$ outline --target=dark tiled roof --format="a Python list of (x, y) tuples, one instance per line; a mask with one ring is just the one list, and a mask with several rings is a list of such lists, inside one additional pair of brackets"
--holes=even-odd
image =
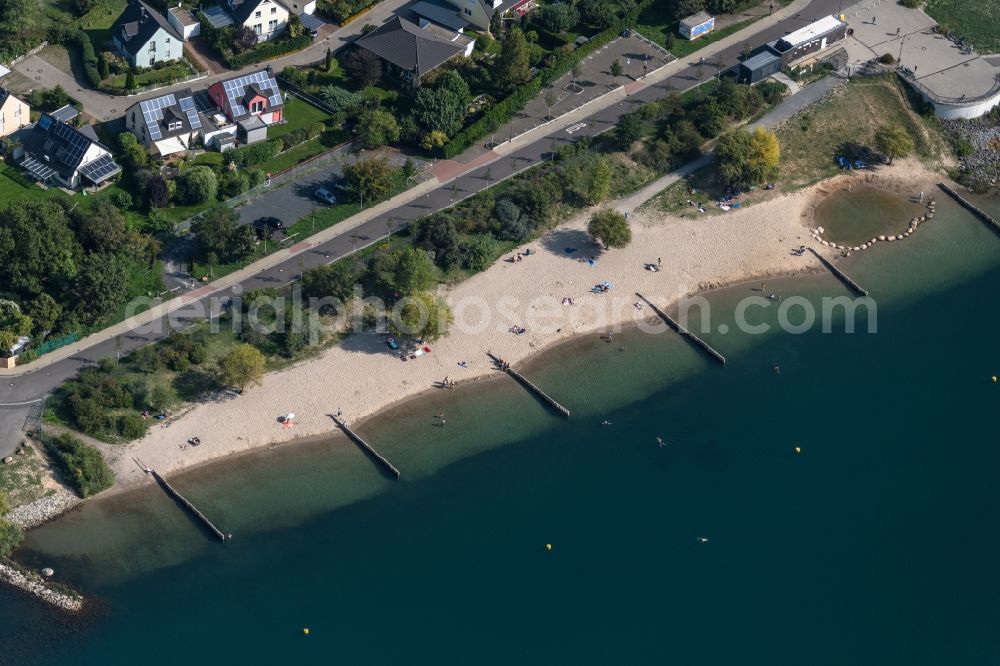
[(125, 10), (114, 23), (111, 30), (111, 36), (119, 40), (129, 53), (134, 54), (146, 44), (161, 27), (169, 34), (180, 41), (181, 37), (160, 13), (141, 0), (130, 0)]
[(447, 41), (423, 29), (411, 22), (397, 17), (357, 40), (358, 45), (370, 51), (379, 57), (407, 71), (415, 71), (418, 76), (424, 75), (464, 50), (461, 46)]
[(459, 16), (459, 11), (453, 6), (446, 3), (435, 0), (419, 0), (408, 8), (418, 16), (424, 18), (440, 25), (446, 28), (457, 31), (468, 27), (469, 23)]

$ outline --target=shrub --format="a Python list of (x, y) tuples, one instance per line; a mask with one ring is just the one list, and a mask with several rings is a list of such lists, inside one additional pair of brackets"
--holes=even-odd
[(103, 457), (97, 449), (84, 443), (77, 438), (67, 434), (51, 438), (46, 443), (66, 475), (67, 479), (81, 497), (86, 498), (110, 487), (114, 482), (114, 476)]
[(899, 0), (898, 4), (908, 8), (917, 8), (922, 4), (922, 0)]
[(214, 172), (209, 166), (196, 166), (181, 175), (179, 179), (179, 196), (184, 203), (191, 204), (199, 204), (214, 200), (218, 190), (218, 181)]
[(588, 233), (605, 246), (609, 248), (624, 248), (631, 242), (632, 236), (629, 224), (624, 215), (614, 210), (607, 209), (598, 212), (593, 215), (588, 225)]
[(226, 157), (236, 163), (237, 167), (248, 167), (264, 163), (272, 159), (282, 151), (283, 140), (275, 139), (237, 148), (226, 152)]
[(120, 417), (117, 429), (124, 438), (128, 440), (134, 440), (140, 438), (146, 434), (148, 425), (148, 421), (137, 414), (127, 414)]
[(975, 148), (971, 142), (965, 137), (958, 137), (954, 143), (954, 150), (957, 157), (961, 159), (962, 158), (968, 157), (975, 153)]
[(893, 55), (889, 53), (886, 53), (879, 57), (879, 62), (883, 64), (890, 65), (895, 64), (896, 60)]
[(239, 54), (233, 54), (224, 52), (220, 53), (230, 69), (240, 69), (248, 65), (263, 61), (306, 48), (312, 43), (312, 37), (308, 34), (304, 34), (297, 37), (292, 37), (285, 39), (270, 40), (258, 44), (246, 52)]
[(492, 264), (495, 258), (497, 245), (495, 240), (488, 236), (480, 235), (467, 242), (462, 244), (463, 265), (466, 269), (477, 272), (485, 270)]

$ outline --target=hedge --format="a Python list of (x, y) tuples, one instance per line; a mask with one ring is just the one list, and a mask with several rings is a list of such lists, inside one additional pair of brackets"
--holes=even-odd
[(347, 24), (376, 4), (382, 0), (325, 0), (319, 3), (318, 8), (321, 14), (327, 16), (342, 26)]
[(235, 149), (227, 150), (225, 154), (227, 158), (231, 158), (236, 165), (243, 168), (264, 163), (274, 158), (282, 149), (283, 141), (276, 139), (240, 147)]
[(633, 11), (618, 19), (607, 28), (594, 36), (586, 43), (540, 71), (536, 77), (521, 86), (505, 98), (485, 111), (480, 119), (454, 136), (451, 140), (441, 148), (442, 157), (452, 158), (509, 120), (544, 88), (572, 69), (573, 65), (616, 38), (627, 28), (631, 27), (638, 19), (639, 14), (651, 4), (653, 0), (644, 0), (637, 5)]
[(98, 68), (98, 61), (93, 44), (89, 36), (82, 30), (77, 30), (69, 33), (67, 39), (75, 42), (80, 49), (86, 77), (91, 86), (96, 89), (100, 88), (101, 84), (101, 79)]
[(227, 65), (231, 69), (239, 69), (248, 65), (252, 64), (306, 48), (312, 43), (312, 37), (307, 33), (298, 37), (265, 42), (257, 45), (254, 49), (238, 55), (221, 54)]

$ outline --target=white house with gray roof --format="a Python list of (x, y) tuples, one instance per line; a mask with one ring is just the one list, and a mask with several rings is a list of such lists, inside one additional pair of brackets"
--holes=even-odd
[(125, 120), (126, 126), (149, 151), (164, 156), (187, 150), (191, 147), (191, 142), (201, 132), (202, 120), (197, 109), (190, 88), (136, 103), (126, 110)]
[(164, 62), (179, 59), (183, 53), (183, 39), (173, 26), (157, 11), (141, 0), (130, 0), (125, 10), (112, 26), (111, 35), (114, 46), (133, 67), (152, 67), (158, 62)]

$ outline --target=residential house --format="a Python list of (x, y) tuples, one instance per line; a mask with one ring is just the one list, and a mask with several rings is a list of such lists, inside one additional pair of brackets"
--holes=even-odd
[(237, 123), (256, 115), (266, 126), (282, 121), (283, 99), (277, 83), (269, 70), (260, 70), (247, 75), (217, 82), (211, 85), (207, 90), (209, 98), (221, 111), (229, 121)]
[(43, 183), (52, 183), (72, 189), (90, 184), (98, 186), (121, 171), (108, 149), (100, 143), (92, 125), (86, 125), (77, 129), (44, 113), (30, 129), (21, 147), (15, 151), (15, 156), (29, 176)]
[(158, 62), (167, 62), (182, 57), (183, 48), (181, 36), (160, 13), (141, 0), (130, 0), (125, 10), (112, 26), (111, 35), (114, 46), (133, 67), (151, 67)]
[(24, 102), (5, 89), (0, 88), (0, 136), (6, 136), (26, 125), (30, 123), (30, 107)]
[(202, 128), (202, 121), (196, 106), (190, 88), (136, 103), (127, 109), (125, 117), (126, 126), (150, 152), (164, 156), (187, 150)]
[(414, 89), (419, 87), (422, 78), (454, 57), (471, 55), (475, 42), (464, 35), (453, 32), (433, 23), (428, 23), (423, 27), (397, 16), (377, 29), (356, 40), (356, 45), (373, 53), (387, 65), (389, 72)]
[(288, 24), (289, 12), (287, 8), (275, 0), (226, 0), (226, 6), (235, 19), (237, 24), (251, 29), (258, 37), (258, 41), (264, 41), (273, 39), (281, 35), (285, 30)]
[(505, 10), (503, 0), (445, 0), (447, 4), (452, 6), (458, 15), (467, 22), (475, 26), (478, 30), (488, 32), (492, 17), (496, 12)]

